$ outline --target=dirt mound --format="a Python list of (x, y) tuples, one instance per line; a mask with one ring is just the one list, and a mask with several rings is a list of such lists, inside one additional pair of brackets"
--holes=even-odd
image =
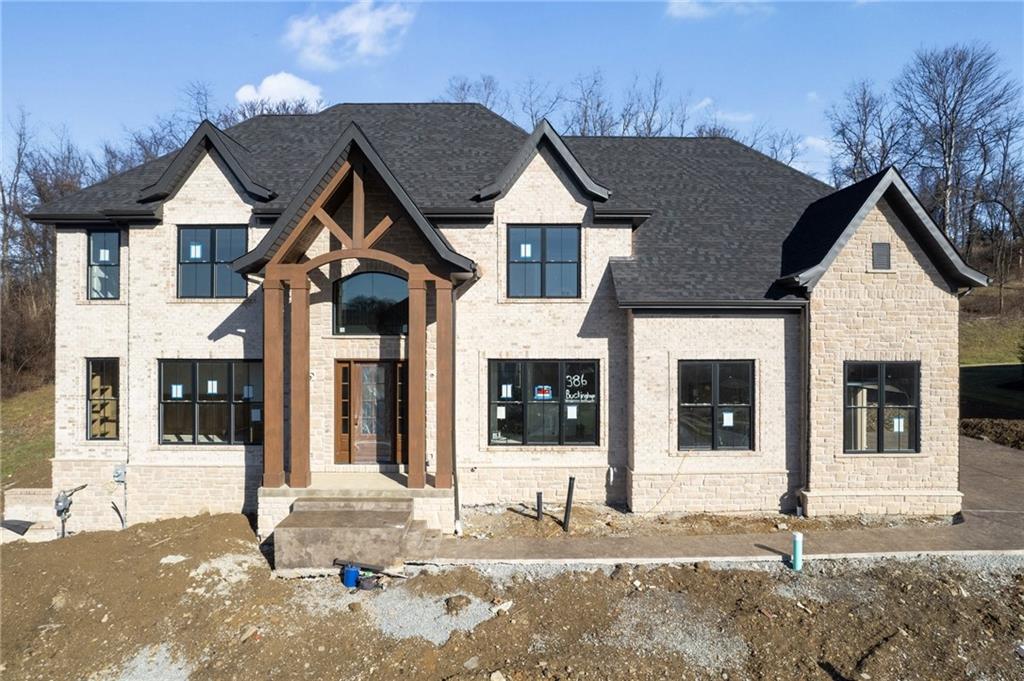
[(281, 581), (273, 579), (244, 517), (214, 516), (140, 525), (119, 533), (89, 533), (50, 543), (5, 545), (2, 556), (0, 671), (4, 679), (66, 678), (106, 680), (273, 678), (486, 679), (498, 670), (505, 679), (778, 679), (1016, 679), (1024, 677), (1024, 662), (1014, 650), (1024, 641), (1024, 557), (924, 560), (812, 561), (799, 576), (776, 564), (589, 568), (543, 565), (448, 569), (428, 568), (407, 580), (395, 579), (387, 590), (348, 592), (337, 579)]

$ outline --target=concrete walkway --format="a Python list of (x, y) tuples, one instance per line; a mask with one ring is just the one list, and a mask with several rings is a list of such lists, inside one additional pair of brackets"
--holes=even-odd
[[(961, 437), (961, 490), (965, 493), (963, 523), (949, 526), (873, 528), (805, 533), (805, 559), (857, 555), (867, 556), (886, 555), (999, 552), (1024, 552), (1024, 451)], [(791, 539), (789, 531), (777, 533), (691, 536), (514, 538), (481, 540), (446, 538), (440, 543), (435, 562), (443, 564), (498, 562), (559, 562), (616, 563), (689, 562), (703, 560), (779, 560), (789, 555)]]

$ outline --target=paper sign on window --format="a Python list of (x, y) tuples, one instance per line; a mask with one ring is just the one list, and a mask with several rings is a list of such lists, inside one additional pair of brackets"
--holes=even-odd
[(207, 381), (207, 394), (216, 394), (218, 386), (218, 380), (212, 379)]
[(183, 399), (183, 384), (171, 384), (171, 395), (172, 399)]
[(893, 418), (893, 431), (896, 433), (903, 433), (905, 428), (905, 418), (901, 416), (898, 416)]
[(722, 426), (724, 427), (734, 427), (734, 415), (732, 411), (722, 411), (722, 418), (723, 419)]
[(512, 399), (512, 384), (502, 384), (501, 389), (501, 399)]
[(251, 418), (252, 422), (256, 423), (261, 421), (261, 410), (258, 408), (253, 408), (251, 411)]
[(496, 420), (504, 420), (506, 417), (506, 408), (503, 406), (497, 406), (496, 409)]
[(567, 420), (576, 420), (578, 417), (578, 409), (577, 405), (566, 405), (566, 416)]
[(99, 260), (102, 262), (110, 262), (110, 250), (106, 248), (101, 248), (99, 252)]
[(254, 392), (253, 386), (248, 384), (243, 386), (243, 399), (247, 400), (251, 400), (253, 398)]
[(520, 244), (520, 258), (532, 258), (532, 244), (528, 243)]
[(190, 242), (189, 254), (191, 259), (200, 259), (203, 257), (202, 252), (202, 242)]

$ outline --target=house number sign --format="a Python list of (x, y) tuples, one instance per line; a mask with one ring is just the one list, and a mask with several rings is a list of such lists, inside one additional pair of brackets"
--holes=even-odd
[(565, 401), (578, 402), (591, 402), (596, 401), (596, 396), (589, 384), (590, 382), (586, 374), (581, 373), (579, 374), (567, 374), (565, 377)]

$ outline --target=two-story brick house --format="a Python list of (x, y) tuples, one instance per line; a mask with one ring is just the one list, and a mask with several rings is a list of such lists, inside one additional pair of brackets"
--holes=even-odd
[(531, 500), (537, 490), (557, 499), (575, 475), (577, 500), (624, 503), (635, 512), (770, 512), (802, 506), (808, 514), (862, 513), (952, 514), (958, 510), (957, 293), (988, 280), (965, 264), (893, 169), (838, 191), (728, 138), (560, 137), (545, 121), (531, 134), (475, 104), (338, 105), (313, 116), (260, 116), (223, 131), (205, 122), (181, 150), (41, 208), (33, 216), (58, 230), (55, 489), (89, 483), (76, 498), (72, 529), (108, 528), (162, 517), (203, 512), (258, 512), (260, 535), (268, 535), (302, 496), (395, 488), (414, 499), (413, 516), (450, 530), (460, 505)]

